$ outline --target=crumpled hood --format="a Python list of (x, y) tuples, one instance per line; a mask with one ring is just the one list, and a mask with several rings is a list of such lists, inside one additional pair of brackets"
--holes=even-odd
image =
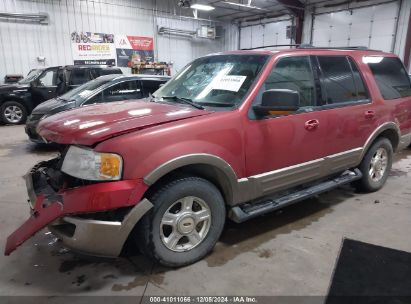
[(168, 104), (152, 102), (145, 100), (138, 101), (126, 101), (107, 103), (83, 107), (56, 114), (41, 121), (37, 129), (38, 133), (44, 138), (49, 141), (61, 144), (71, 144), (92, 145), (103, 140), (126, 133), (169, 122), (213, 113), (209, 111), (197, 109), (181, 104)]
[(46, 101), (38, 105), (32, 112), (34, 114), (51, 114), (55, 113), (75, 107), (75, 101), (67, 102), (69, 101), (64, 101), (58, 98), (54, 98)]

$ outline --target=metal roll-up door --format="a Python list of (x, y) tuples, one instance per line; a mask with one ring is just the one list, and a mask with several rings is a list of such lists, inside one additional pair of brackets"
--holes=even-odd
[(400, 1), (394, 1), (392, 2), (348, 10), (325, 13), (314, 14), (311, 42), (314, 46), (326, 46), (330, 47), (349, 46), (365, 46), (371, 48), (390, 52), (394, 51), (395, 36), (399, 15)]

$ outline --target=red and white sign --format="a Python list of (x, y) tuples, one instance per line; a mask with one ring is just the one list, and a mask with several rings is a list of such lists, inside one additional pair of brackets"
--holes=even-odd
[(123, 35), (117, 35), (116, 34), (115, 41), (116, 48), (125, 49), (130, 49), (142, 51), (154, 51), (154, 42), (152, 37), (131, 36)]
[(150, 62), (154, 60), (154, 41), (152, 37), (135, 36), (121, 35), (115, 35), (115, 44), (117, 56), (117, 65), (123, 67), (127, 67), (129, 62), (132, 57), (137, 57), (141, 59), (141, 61), (146, 61)]

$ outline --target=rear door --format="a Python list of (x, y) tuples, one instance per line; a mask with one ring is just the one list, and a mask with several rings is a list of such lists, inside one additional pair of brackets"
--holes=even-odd
[(320, 72), (320, 77), (322, 85), (322, 93), (324, 101), (323, 108), (329, 119), (329, 125), (327, 129), (326, 140), (327, 144), (326, 149), (328, 155), (335, 161), (331, 163), (331, 169), (336, 172), (347, 168), (356, 164), (362, 152), (362, 149), (366, 141), (378, 125), (378, 111), (371, 101), (370, 95), (363, 77), (358, 68), (358, 64), (349, 56), (316, 56)]

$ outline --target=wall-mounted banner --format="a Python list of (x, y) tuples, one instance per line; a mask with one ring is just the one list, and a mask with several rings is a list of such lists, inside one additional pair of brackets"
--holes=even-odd
[(75, 66), (76, 65), (84, 64), (89, 65), (115, 65), (115, 59), (116, 55), (114, 41), (114, 35), (112, 34), (99, 33), (85, 32), (74, 32), (71, 34), (72, 52)]
[(154, 42), (152, 37), (129, 36), (125, 35), (116, 35), (115, 40), (116, 49), (117, 57), (117, 66), (122, 67), (128, 67), (130, 61), (137, 61), (154, 62)]

